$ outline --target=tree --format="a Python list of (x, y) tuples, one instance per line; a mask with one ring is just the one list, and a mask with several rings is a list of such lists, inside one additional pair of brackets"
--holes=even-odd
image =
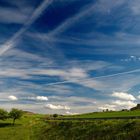
[(136, 110), (140, 110), (140, 104), (136, 104), (138, 105), (130, 109), (132, 111)]
[(3, 120), (7, 119), (8, 115), (8, 112), (6, 110), (2, 109), (0, 109), (0, 120)]
[(13, 119), (13, 126), (15, 124), (15, 120), (18, 119), (20, 119), (22, 117), (23, 113), (23, 111), (18, 109), (13, 108), (9, 113), (9, 117)]
[(55, 118), (58, 117), (58, 114), (53, 114), (54, 119)]

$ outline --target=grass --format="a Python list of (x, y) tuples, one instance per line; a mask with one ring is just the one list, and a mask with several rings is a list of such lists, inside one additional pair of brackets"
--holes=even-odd
[(103, 112), (97, 112), (84, 114), (80, 115), (66, 116), (67, 117), (82, 118), (103, 118), (118, 117), (129, 117), (140, 116), (140, 111), (138, 110), (134, 111), (117, 111)]
[(13, 127), (12, 122), (12, 121), (13, 120), (9, 119), (5, 121), (0, 121), (0, 140), (28, 140), (32, 139), (33, 135), (34, 135), (33, 132), (33, 126), (39, 122), (41, 116), (42, 118), (42, 115), (41, 115), (24, 115), (20, 120), (16, 120), (16, 123)]
[(46, 124), (42, 125), (40, 130), (36, 132), (36, 139), (34, 140), (139, 140), (140, 138), (140, 120), (135, 120), (137, 119), (133, 120), (109, 120), (104, 120), (84, 121), (69, 121), (59, 120), (47, 121)]
[(113, 120), (86, 120), (86, 118), (99, 118), (118, 117), (139, 116), (140, 116), (140, 111), (120, 111), (116, 112), (100, 112), (84, 114), (80, 115), (68, 116), (60, 116), (62, 119), (62, 117), (67, 118), (65, 117), (81, 118), (85, 118), (85, 120), (57, 120), (49, 119), (51, 120), (44, 119), (50, 117), (47, 115), (35, 114), (29, 115), (27, 114), (23, 116), (20, 120), (16, 120), (16, 122), (15, 126), (12, 125), (12, 121), (13, 120), (9, 119), (5, 121), (0, 121), (0, 140), (127, 140), (134, 140), (132, 139), (139, 140), (140, 138), (140, 120), (136, 119), (131, 119), (121, 120), (117, 119)]

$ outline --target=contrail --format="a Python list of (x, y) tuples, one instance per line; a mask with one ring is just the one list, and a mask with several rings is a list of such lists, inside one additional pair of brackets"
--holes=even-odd
[[(63, 23), (59, 25), (53, 30), (47, 33), (46, 34), (45, 40), (49, 42), (50, 42), (51, 38), (53, 42), (55, 40), (53, 40), (54, 38), (53, 37), (58, 34), (64, 31), (74, 24), (74, 23), (78, 21), (82, 18), (83, 18), (89, 14), (91, 14), (93, 10), (95, 7), (95, 5), (91, 4), (86, 5), (84, 8), (83, 7), (81, 11), (74, 15), (75, 16), (70, 17), (63, 22)], [(42, 39), (41, 35), (39, 34), (37, 34), (40, 39)]]
[(92, 79), (96, 79), (105, 78), (117, 76), (128, 74), (135, 73), (136, 72), (140, 72), (140, 69), (137, 69), (133, 70), (124, 72), (120, 72), (120, 73), (113, 74), (102, 76), (100, 76), (92, 78)]
[(90, 4), (83, 9), (81, 10), (83, 11), (81, 11), (77, 14), (69, 18), (60, 25), (54, 29), (54, 30), (49, 33), (48, 32), (48, 36), (52, 36), (57, 34), (58, 33), (62, 32), (72, 25), (76, 22), (80, 20), (79, 19), (83, 18), (84, 17), (89, 14), (91, 14), (93, 10), (95, 7), (95, 5), (91, 4)]
[(71, 83), (76, 82), (80, 82), (81, 80), (87, 83), (88, 81), (93, 80), (99, 79), (112, 77), (117, 76), (128, 74), (135, 73), (136, 72), (140, 72), (140, 69), (136, 69), (134, 70), (123, 72), (118, 73), (114, 74), (107, 75), (103, 76), (99, 76), (91, 78), (83, 79), (76, 79), (72, 81), (73, 80), (67, 80), (59, 82), (56, 82), (45, 85), (46, 86), (50, 86), (62, 84)]
[(7, 42), (2, 45), (1, 44), (0, 51), (0, 56), (4, 54), (4, 53), (15, 45), (16, 41), (20, 36), (21, 38), (21, 36), (30, 26), (34, 21), (35, 23), (35, 19), (36, 21), (37, 19), (46, 8), (51, 4), (53, 0), (44, 0), (36, 10), (35, 8), (35, 10), (29, 19), (18, 32), (15, 33)]

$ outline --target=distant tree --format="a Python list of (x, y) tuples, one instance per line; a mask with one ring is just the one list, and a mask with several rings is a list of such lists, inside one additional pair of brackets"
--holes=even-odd
[(127, 109), (123, 109), (120, 111), (129, 111)]
[(54, 119), (55, 118), (58, 117), (58, 114), (53, 114)]
[(7, 119), (8, 115), (8, 112), (6, 110), (2, 109), (0, 109), (0, 120), (3, 120)]
[(15, 124), (15, 120), (18, 119), (20, 119), (22, 117), (23, 113), (23, 111), (18, 109), (13, 108), (9, 113), (9, 117), (13, 119), (13, 126)]
[(109, 109), (106, 109), (105, 112), (109, 112)]
[(136, 110), (140, 110), (140, 104), (136, 104), (138, 105), (130, 109), (132, 111)]

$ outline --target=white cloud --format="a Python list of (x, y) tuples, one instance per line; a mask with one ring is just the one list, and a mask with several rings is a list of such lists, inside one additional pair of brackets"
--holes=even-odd
[(139, 16), (140, 14), (140, 8), (139, 1), (137, 0), (132, 0), (134, 1), (130, 1), (129, 6), (133, 13), (135, 15)]
[(111, 110), (115, 110), (113, 111), (118, 110), (125, 109), (129, 109), (136, 106), (137, 104), (133, 101), (128, 101), (117, 100), (113, 101), (109, 104), (103, 104), (97, 108), (100, 110), (107, 110), (105, 109)]
[(132, 95), (124, 92), (115, 92), (111, 95), (114, 97), (116, 97), (120, 99), (133, 101), (137, 99)]
[(2, 55), (7, 51), (13, 47), (14, 47), (14, 46), (17, 42), (17, 38), (18, 40), (20, 36), (29, 28), (32, 23), (36, 21), (37, 18), (38, 20), (38, 18), (43, 12), (52, 2), (53, 1), (49, 0), (51, 1), (45, 0), (38, 6), (38, 9), (37, 7), (29, 18), (27, 22), (24, 22), (24, 23), (23, 27), (16, 32), (13, 36), (2, 45), (1, 44), (0, 56)]
[(14, 101), (19, 99), (15, 96), (11, 95), (7, 97), (9, 98), (9, 99)]
[(59, 69), (44, 69), (40, 70), (42, 69), (34, 71), (33, 70), (33, 74), (37, 74), (36, 75), (38, 74), (43, 75), (55, 76), (59, 76), (65, 79), (74, 78), (82, 78), (87, 77), (87, 74), (85, 70), (80, 68), (75, 68), (77, 67), (69, 69), (67, 70), (66, 68), (65, 70)]
[(117, 8), (122, 5), (125, 1), (126, 0), (116, 0), (118, 1), (107, 0), (103, 1), (105, 0), (98, 0), (95, 4), (95, 12), (99, 12), (101, 14), (109, 14), (111, 11), (112, 10)]
[(70, 110), (70, 107), (61, 105), (56, 105), (50, 104), (46, 104), (45, 107), (52, 110)]
[[(57, 82), (48, 84), (45, 86), (57, 85), (67, 83), (75, 83), (83, 86), (86, 87), (99, 90), (101, 91), (104, 90), (108, 91), (109, 89), (112, 93), (112, 90), (127, 90), (129, 89), (140, 82), (139, 76), (131, 75), (129, 75), (138, 72), (140, 72), (140, 69), (134, 69), (134, 70), (123, 72), (118, 72), (114, 74), (107, 75), (94, 77), (92, 78), (88, 77), (80, 78), (66, 77), (68, 76), (64, 74), (62, 77), (65, 81)], [(132, 80), (128, 82), (127, 80), (128, 78)], [(88, 71), (85, 70), (85, 74), (87, 72), (88, 74)], [(103, 79), (105, 80), (102, 80)]]
[(131, 56), (124, 58), (126, 59), (121, 59), (122, 62), (139, 62), (140, 61), (140, 57), (138, 56), (131, 55)]
[[(137, 98), (140, 99), (140, 95), (138, 95)], [(140, 91), (139, 92), (140, 94)]]
[(74, 68), (70, 69), (70, 71), (68, 71), (70, 77), (78, 77), (82, 78), (87, 77), (87, 75), (85, 71), (83, 69), (79, 68)]
[(26, 71), (25, 70), (17, 69), (9, 69), (11, 68), (5, 70), (1, 69), (0, 70), (0, 76), (3, 77), (20, 77), (24, 78), (27, 77)]
[(37, 97), (33, 96), (31, 97), (25, 97), (25, 99), (32, 100), (44, 101), (48, 101), (48, 97), (46, 96), (35, 96)]
[(39, 100), (44, 101), (48, 101), (48, 97), (44, 96), (37, 96), (36, 99)]
[(26, 20), (28, 18), (28, 14), (27, 16), (26, 14), (21, 12), (20, 10), (13, 8), (8, 8), (0, 7), (0, 22), (3, 23), (14, 23), (23, 24)]
[(99, 110), (106, 110), (106, 109), (114, 111), (115, 109), (116, 111), (116, 106), (111, 104), (106, 104), (103, 106), (98, 107)]
[[(82, 104), (80, 105), (84, 104), (88, 105), (86, 104), (90, 105), (88, 104), (95, 106), (96, 102), (97, 103), (96, 99), (87, 97), (72, 96), (62, 97), (64, 96), (50, 96), (48, 97), (50, 101), (57, 104), (62, 103), (72, 106), (74, 106), (75, 109), (75, 104)], [(82, 88), (81, 90), (83, 90)], [(72, 110), (72, 107), (71, 108)]]
[(74, 113), (67, 111), (66, 110), (66, 114), (69, 115), (76, 115), (80, 113)]
[(129, 109), (137, 105), (137, 104), (132, 101), (125, 101), (117, 100), (113, 103), (115, 104), (119, 107)]
[[(67, 95), (73, 92), (73, 88), (71, 86), (60, 84), (62, 85), (58, 85), (46, 86), (46, 84), (44, 88), (47, 93), (53, 93), (61, 95), (63, 95), (67, 94)], [(43, 89), (43, 88), (42, 87), (42, 89)]]
[(77, 78), (84, 78), (88, 76), (86, 70), (85, 70), (81, 68), (72, 68), (68, 70), (66, 68), (65, 70), (59, 69), (45, 69), (45, 68), (43, 69), (39, 68), (41, 69), (37, 68), (39, 69), (29, 70), (27, 71), (26, 69), (16, 68), (10, 68), (6, 66), (6, 69), (0, 69), (0, 76), (5, 77), (13, 77), (28, 78), (33, 74), (34, 75), (45, 75), (54, 76), (58, 76), (66, 80), (71, 80)]
[[(102, 66), (104, 64), (96, 65), (100, 68), (103, 68), (98, 71), (94, 61), (93, 63), (90, 62), (85, 65), (82, 61), (74, 66), (69, 65), (70, 60), (66, 60), (67, 66), (61, 65), (58, 69), (54, 69), (50, 67), (49, 69), (45, 68), (47, 67), (49, 62), (45, 59), (47, 57), (40, 58), (41, 55), (37, 56), (29, 54), (25, 54), (18, 52), (16, 55), (16, 60), (14, 64), (12, 63), (13, 57), (9, 57), (7, 62), (9, 63), (2, 62), (6, 67), (4, 68), (0, 65), (0, 77), (4, 79), (4, 84), (3, 88), (8, 87), (4, 85), (10, 84), (5, 80), (9, 77), (31, 78), (30, 79), (31, 82), (34, 77), (38, 80), (46, 79), (46, 84), (38, 84), (40, 83), (32, 84), (27, 84), (30, 83), (26, 81), (21, 82), (18, 78), (14, 78), (14, 84), (18, 87), (24, 90), (28, 90), (27, 93), (31, 91), (36, 90), (36, 92), (40, 93), (45, 91), (47, 93), (55, 91), (59, 93), (67, 94), (72, 92), (80, 95), (80, 90), (86, 91), (88, 89), (78, 88), (61, 87), (56, 85), (55, 84), (73, 83), (82, 86), (87, 87), (101, 91), (105, 92), (112, 93), (113, 90), (118, 91), (127, 91), (127, 90), (140, 82), (139, 74), (131, 74), (137, 72), (137, 70), (120, 73), (116, 73), (118, 70), (114, 71), (116, 74), (104, 76), (99, 75), (106, 74), (106, 70)], [(89, 107), (84, 104), (92, 105), (94, 101), (87, 98), (73, 97), (68, 97), (66, 101), (65, 98), (59, 97), (64, 99), (64, 100), (57, 103), (52, 101), (53, 107), (56, 106), (59, 108), (63, 108), (55, 104), (61, 104), (68, 105), (72, 108), (71, 104), (78, 103), (80, 104), (82, 101), (85, 108), (74, 112), (83, 111), (89, 111)], [(124, 44), (132, 42), (138, 42), (133, 40), (135, 36), (131, 39), (126, 37), (118, 38), (114, 36), (110, 37), (105, 36), (104, 39), (102, 36), (98, 41), (97, 39), (97, 44), (101, 42), (100, 46), (110, 43), (109, 45), (118, 43), (122, 42)], [(71, 18), (55, 30), (55, 34), (63, 32), (64, 30), (68, 28), (72, 25), (81, 18), (86, 18), (82, 15), (80, 18), (72, 18), (73, 20), (71, 24)], [(112, 5), (115, 6), (117, 2), (111, 2), (111, 0), (107, 0), (108, 2), (103, 1), (102, 5), (96, 7), (101, 7), (99, 10), (102, 10), (102, 13), (107, 12), (112, 9)], [(90, 34), (87, 38), (90, 39), (86, 44), (97, 45), (92, 42), (94, 37)], [(132, 102), (136, 98), (132, 95), (129, 95), (129, 97), (123, 97), (123, 100), (129, 100), (129, 98)], [(33, 100), (42, 100), (47, 101), (47, 96), (46, 98), (42, 97), (37, 97), (33, 95)], [(112, 53), (119, 53), (122, 52), (117, 50), (112, 52), (113, 49), (109, 46), (105, 52), (109, 52), (108, 49), (109, 47)], [(79, 42), (82, 44), (87, 41), (86, 40), (86, 37), (83, 37), (85, 40), (82, 41), (75, 39), (74, 43)], [(95, 72), (93, 75), (91, 73), (91, 80), (88, 73), (91, 69), (96, 71)], [(55, 86), (51, 86), (53, 83), (48, 83), (54, 81), (54, 82), (58, 80), (62, 81), (64, 82), (60, 82), (54, 83)], [(42, 62), (37, 65), (32, 61), (38, 61)], [(104, 106), (107, 107), (112, 108), (115, 106), (109, 105)], [(91, 46), (92, 51), (87, 51), (91, 53), (95, 52)], [(101, 51), (102, 49), (104, 54), (105, 53), (104, 49), (101, 46)], [(10, 93), (9, 95), (6, 95), (6, 99), (10, 95), (14, 95)], [(23, 56), (22, 57), (19, 62), (19, 56)], [(49, 76), (59, 76), (57, 78), (52, 77)], [(139, 41), (139, 36), (135, 39)], [(59, 58), (63, 63), (65, 61)], [(20, 98), (19, 94), (22, 94), (20, 93), (16, 96)], [(121, 97), (117, 97), (122, 100), (122, 95)], [(56, 65), (58, 64), (53, 64), (54, 68)], [(88, 11), (83, 15), (88, 14)], [(46, 56), (49, 55), (46, 51)], [(97, 76), (100, 77), (95, 77), (97, 71)], [(77, 106), (72, 107), (77, 109)], [(93, 106), (90, 110), (91, 111), (93, 110)], [(133, 49), (138, 53), (139, 51)], [(91, 5), (90, 11), (92, 11)], [(119, 49), (121, 47), (115, 47)], [(24, 63), (28, 61), (30, 63)], [(84, 66), (80, 66), (81, 63)], [(129, 82), (128, 79), (132, 79)], [(95, 106), (95, 111), (97, 107), (99, 107)], [(125, 54), (127, 51), (125, 49)], [(136, 55), (132, 53), (131, 55)], [(118, 102), (114, 104), (119, 104)], [(99, 9), (97, 8), (92, 8), (95, 9)], [(130, 57), (135, 59), (132, 56)], [(44, 76), (45, 75), (50, 75), (48, 76)], [(123, 0), (119, 0), (120, 2)], [(101, 0), (99, 3), (101, 4)], [(122, 75), (126, 75), (125, 77)], [(103, 97), (106, 95), (102, 95)], [(111, 71), (110, 69), (107, 70)], [(130, 76), (129, 78), (128, 73)], [(43, 76), (40, 76), (42, 74)], [(73, 42), (73, 37), (72, 40)], [(96, 39), (95, 42), (96, 44)], [(86, 53), (88, 52), (83, 52)], [(43, 61), (43, 66), (42, 64)]]

